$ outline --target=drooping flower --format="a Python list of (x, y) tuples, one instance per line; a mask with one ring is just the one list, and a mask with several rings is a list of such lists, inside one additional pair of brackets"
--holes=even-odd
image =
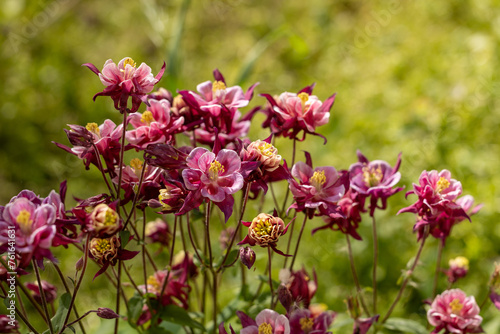
[(445, 272), (448, 277), (448, 282), (452, 283), (456, 282), (458, 279), (466, 276), (468, 272), (469, 268), (469, 260), (462, 256), (460, 256), (449, 260), (449, 269), (445, 271)]
[[(57, 296), (57, 289), (55, 286), (44, 280), (41, 281), (42, 285), (42, 289), (45, 295), (46, 302), (49, 304), (56, 300)], [(33, 283), (27, 283), (26, 286), (28, 289), (32, 291), (33, 297), (36, 302), (41, 305), (43, 304), (40, 289), (40, 288), (37, 281)]]
[(97, 236), (103, 237), (107, 237), (111, 236), (115, 234), (121, 229), (122, 225), (121, 219), (118, 214), (115, 210), (115, 204), (111, 204), (112, 207), (106, 204), (102, 203), (96, 206), (93, 210), (90, 216), (90, 224), (89, 228), (95, 232)]
[(101, 238), (95, 237), (90, 240), (89, 247), (89, 253), (90, 257), (96, 261), (101, 267), (97, 273), (95, 274), (94, 279), (106, 271), (109, 266), (113, 266), (120, 260), (127, 260), (131, 259), (136, 256), (140, 252), (136, 251), (130, 251), (122, 248), (120, 239), (116, 234), (108, 238)]
[(184, 121), (183, 117), (175, 118), (175, 119), (171, 117), (170, 105), (169, 101), (164, 99), (165, 100), (149, 100), (150, 106), (141, 114), (136, 112), (131, 114), (128, 118), (129, 123), (134, 127), (134, 130), (130, 130), (126, 132), (126, 140), (138, 149), (145, 149), (148, 145), (158, 143), (166, 143), (173, 139), (175, 134), (182, 132), (182, 125)]
[(359, 302), (357, 296), (350, 296), (345, 300), (349, 315), (354, 321), (353, 328), (353, 334), (366, 334), (369, 330), (373, 324), (377, 322), (379, 318), (378, 314), (368, 318), (361, 318), (361, 314), (362, 314)]
[(301, 270), (291, 271), (287, 269), (282, 269), (279, 276), (281, 283), (290, 291), (293, 300), (297, 305), (301, 305), (305, 308), (309, 308), (310, 303), (316, 292), (318, 284), (317, 279), (316, 272), (313, 270), (312, 278), (303, 267)]
[(459, 334), (472, 333), (482, 333), (483, 331), (481, 327), (482, 317), (478, 315), (480, 310), (473, 295), (468, 297), (461, 289), (444, 290), (444, 292), (436, 297), (427, 313), (427, 317), (430, 324), (435, 327), (432, 333), (438, 333), (444, 330), (444, 333), (455, 333)]
[(328, 166), (324, 167), (318, 167), (314, 169), (310, 165), (300, 161), (295, 164), (292, 169), (292, 175), (300, 181), (298, 182), (293, 179), (290, 180), (289, 187), (296, 202), (289, 207), (301, 211), (307, 211), (310, 217), (316, 209), (320, 209), (324, 212), (328, 213), (333, 211), (337, 211), (338, 207), (337, 203), (344, 195), (348, 187), (348, 177), (346, 173), (340, 173), (333, 167)]
[(156, 220), (148, 222), (145, 229), (146, 241), (150, 243), (158, 243), (167, 248), (172, 237), (169, 226), (165, 221), (158, 217)]
[(240, 332), (240, 334), (291, 334), (289, 320), (283, 315), (281, 315), (275, 311), (270, 309), (265, 309), (258, 314), (254, 320), (249, 317), (244, 313), (240, 311), (237, 311), (237, 314), (241, 322), (243, 327)]
[(262, 171), (268, 172), (272, 172), (276, 170), (280, 165), (282, 159), (281, 155), (278, 155), (278, 150), (270, 143), (266, 141), (259, 140), (252, 142), (245, 148), (245, 161), (257, 161), (261, 163), (259, 167)]
[(237, 245), (248, 244), (251, 246), (258, 245), (262, 247), (269, 247), (280, 255), (286, 256), (285, 254), (277, 249), (277, 243), (280, 237), (286, 233), (288, 229), (288, 224), (286, 227), (283, 220), (275, 215), (272, 215), (264, 213), (260, 213), (257, 217), (254, 218), (252, 222), (241, 222), (244, 226), (248, 227), (248, 233), (242, 241)]
[(0, 315), (0, 332), (3, 333), (8, 334), (10, 333), (15, 334), (20, 333), (19, 328), (19, 324), (15, 317), (15, 315), (2, 315), (4, 314)]
[[(105, 62), (102, 73), (91, 63), (82, 64), (98, 75), (101, 81), (106, 88), (101, 92), (96, 94), (93, 99), (95, 100), (97, 96), (110, 96), (114, 102), (114, 107), (121, 112), (136, 112), (141, 102), (145, 102), (147, 105), (146, 97), (149, 92), (151, 92), (154, 86), (161, 78), (165, 70), (165, 62), (157, 75), (153, 76), (150, 67), (143, 62), (138, 68), (132, 58), (126, 57), (121, 60), (117, 65), (110, 58)], [(128, 99), (132, 98), (130, 110), (128, 108)]]
[(320, 314), (315, 316), (310, 310), (302, 308), (297, 310), (293, 311), (289, 318), (290, 324), (291, 333), (296, 334), (323, 334), (330, 333), (328, 330), (334, 319), (336, 315), (333, 311), (325, 311)]
[(249, 247), (241, 247), (239, 253), (241, 262), (249, 269), (252, 267), (255, 262), (256, 258), (255, 252)]
[[(404, 189), (400, 187), (393, 188), (399, 181), (402, 175), (398, 172), (401, 162), (401, 153), (394, 168), (390, 166), (387, 162), (380, 160), (369, 161), (360, 151), (357, 151), (359, 162), (350, 166), (349, 171), (350, 183), (350, 187), (361, 195), (362, 199), (362, 203), (364, 203), (364, 199), (370, 197), (370, 214), (372, 217), (376, 208), (385, 209), (387, 205), (387, 198)], [(381, 206), (377, 206), (380, 199)]]
[[(282, 135), (291, 139), (304, 140), (307, 134), (317, 135), (323, 137), (326, 143), (326, 138), (315, 132), (317, 127), (328, 123), (330, 115), (330, 110), (334, 102), (336, 93), (322, 103), (315, 95), (311, 95), (315, 84), (301, 90), (298, 94), (286, 92), (282, 93), (277, 99), (268, 94), (261, 94), (268, 100), (269, 104), (263, 111), (268, 117), (262, 127), (270, 127), (272, 133), (278, 136)], [(299, 132), (303, 132), (302, 138), (298, 138)]]
[(204, 197), (214, 202), (224, 212), (226, 222), (232, 213), (234, 200), (232, 195), (238, 191), (243, 187), (243, 178), (239, 172), (241, 165), (241, 161), (236, 152), (224, 149), (220, 150), (217, 155), (204, 148), (198, 147), (191, 152), (186, 160), (188, 168), (182, 171), (182, 175), (186, 188), (191, 191), (198, 192)]
[(496, 263), (495, 262), (495, 266), (493, 274), (491, 276), (489, 284), (490, 296), (489, 294), (490, 299), (494, 305), (499, 311), (500, 309), (500, 264)]

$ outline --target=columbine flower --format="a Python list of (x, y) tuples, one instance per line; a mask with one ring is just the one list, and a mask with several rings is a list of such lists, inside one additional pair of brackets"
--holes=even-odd
[(281, 156), (277, 154), (278, 150), (271, 144), (266, 141), (258, 140), (251, 143), (246, 147), (245, 152), (245, 161), (257, 161), (262, 164), (258, 167), (264, 172), (272, 172), (276, 170), (280, 165), (282, 158)]
[(449, 269), (445, 272), (448, 277), (449, 282), (452, 283), (456, 282), (458, 279), (466, 276), (468, 272), (469, 268), (469, 260), (462, 256), (460, 256), (449, 260)]
[(430, 308), (427, 313), (427, 317), (430, 324), (436, 327), (432, 333), (438, 333), (444, 329), (445, 333), (455, 333), (459, 334), (472, 333), (482, 333), (483, 331), (481, 327), (482, 317), (478, 315), (480, 310), (473, 296), (468, 297), (461, 289), (447, 290), (440, 295), (436, 296)]
[(298, 334), (307, 334), (311, 333), (318, 334), (324, 334), (329, 333), (328, 329), (332, 323), (336, 315), (334, 312), (329, 311), (323, 312), (315, 317), (310, 310), (306, 309), (298, 309), (293, 311), (289, 318), (290, 324), (291, 333)]
[[(41, 281), (42, 285), (42, 289), (45, 295), (46, 302), (50, 304), (57, 298), (57, 288), (51, 284), (44, 280)], [(42, 305), (42, 299), (40, 289), (38, 282), (34, 282), (36, 283), (27, 283), (26, 286), (28, 289), (32, 291), (34, 300), (39, 304)]]
[(312, 169), (311, 165), (301, 162), (297, 162), (292, 169), (292, 176), (299, 179), (299, 182), (293, 179), (290, 180), (289, 187), (293, 195), (296, 202), (289, 207), (300, 211), (309, 211), (310, 217), (314, 213), (315, 209), (320, 209), (327, 213), (336, 210), (338, 201), (343, 197), (348, 187), (345, 185), (348, 179), (346, 174), (338, 173), (334, 167), (319, 167)]
[(165, 143), (171, 140), (176, 133), (182, 132), (182, 125), (184, 121), (183, 116), (175, 119), (171, 118), (170, 103), (166, 100), (149, 100), (150, 106), (142, 114), (138, 113), (132, 113), (127, 119), (134, 128), (134, 130), (126, 131), (126, 139), (135, 147), (139, 149), (145, 149), (148, 145), (158, 143)]
[(100, 270), (95, 274), (94, 279), (98, 276), (105, 272), (110, 265), (114, 266), (118, 260), (126, 260), (131, 259), (136, 256), (140, 252), (136, 251), (129, 251), (121, 248), (121, 243), (119, 237), (115, 235), (109, 238), (92, 238), (90, 242), (89, 249), (90, 255), (98, 264), (102, 266)]
[(241, 262), (249, 269), (252, 267), (255, 262), (256, 258), (255, 252), (250, 248), (248, 247), (241, 247), (239, 253)]
[[(316, 128), (320, 126), (328, 123), (330, 114), (329, 112), (334, 102), (336, 93), (322, 103), (316, 96), (312, 95), (314, 84), (301, 90), (298, 94), (286, 92), (282, 93), (277, 99), (268, 94), (261, 94), (268, 99), (269, 105), (264, 111), (269, 117), (263, 125), (264, 128), (269, 126), (273, 134), (280, 135), (293, 139), (304, 140), (307, 133), (320, 136), (324, 138), (326, 143), (326, 138), (320, 135), (315, 132)], [(299, 139), (298, 134), (303, 130), (303, 137)]]
[[(350, 178), (350, 187), (360, 194), (364, 203), (364, 198), (370, 197), (370, 214), (372, 217), (376, 208), (385, 209), (387, 205), (387, 198), (402, 190), (400, 187), (392, 188), (400, 181), (401, 175), (398, 171), (401, 161), (401, 153), (398, 157), (395, 167), (393, 169), (387, 162), (379, 160), (370, 161), (359, 151), (357, 151), (359, 162), (350, 166), (349, 170)], [(380, 199), (381, 207), (377, 204)]]
[(110, 236), (116, 233), (121, 229), (122, 225), (121, 220), (118, 214), (114, 209), (115, 205), (111, 204), (114, 207), (111, 207), (106, 204), (102, 203), (97, 205), (92, 212), (90, 216), (90, 226), (92, 229), (98, 236), (103, 237)]
[(151, 221), (146, 224), (145, 233), (147, 242), (152, 243), (158, 243), (163, 246), (168, 247), (170, 240), (172, 237), (169, 226), (166, 222), (159, 218), (158, 217), (155, 221)]
[(495, 268), (493, 273), (491, 276), (489, 284), (490, 293), (489, 297), (492, 302), (497, 309), (500, 310), (500, 264), (496, 263), (495, 264)]
[(276, 248), (276, 244), (280, 237), (286, 233), (288, 228), (284, 223), (282, 219), (266, 213), (261, 213), (256, 217), (254, 218), (252, 222), (242, 222), (243, 225), (249, 228), (248, 233), (242, 241), (237, 244), (239, 245), (246, 244), (250, 244), (251, 246), (258, 245), (262, 247), (270, 247), (279, 254), (287, 256)]
[(258, 314), (254, 320), (249, 317), (244, 313), (240, 311), (237, 311), (237, 314), (242, 324), (243, 328), (241, 329), (240, 334), (291, 334), (289, 320), (283, 315), (281, 315), (274, 311), (269, 309), (265, 309)]
[(303, 267), (301, 270), (295, 271), (291, 271), (287, 269), (281, 269), (279, 276), (281, 282), (290, 292), (292, 296), (293, 301), (298, 304), (302, 304), (304, 308), (308, 308), (311, 302), (311, 300), (315, 294), (317, 290), (317, 278), (316, 273), (313, 269), (313, 274), (312, 278)]
[(0, 332), (6, 334), (10, 333), (17, 334), (15, 333), (20, 333), (19, 329), (19, 325), (16, 319), (15, 320), (15, 316), (10, 316), (13, 318), (11, 318), (7, 315), (0, 315)]
[[(165, 62), (159, 72), (155, 77), (151, 72), (151, 68), (143, 62), (138, 68), (132, 58), (126, 57), (121, 60), (117, 65), (110, 59), (105, 62), (102, 73), (91, 63), (82, 64), (98, 75), (101, 81), (106, 87), (102, 92), (96, 94), (93, 99), (95, 100), (97, 96), (109, 96), (113, 99), (115, 108), (121, 112), (136, 112), (142, 100), (146, 103), (146, 95), (151, 92), (154, 86), (161, 78), (165, 69)], [(131, 110), (127, 110), (128, 98), (132, 98)]]
[(238, 155), (234, 151), (223, 149), (219, 151), (216, 155), (204, 148), (198, 147), (191, 152), (186, 160), (188, 168), (182, 171), (182, 175), (187, 189), (195, 192), (199, 192), (202, 196), (214, 202), (224, 212), (226, 222), (232, 212), (234, 200), (232, 195), (243, 187), (243, 178), (239, 172), (241, 161)]

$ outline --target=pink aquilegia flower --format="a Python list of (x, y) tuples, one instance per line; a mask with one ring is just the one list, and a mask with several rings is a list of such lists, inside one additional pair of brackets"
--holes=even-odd
[(316, 209), (320, 209), (324, 212), (328, 213), (337, 209), (337, 202), (343, 197), (345, 192), (349, 188), (346, 185), (348, 178), (346, 174), (338, 173), (336, 169), (331, 166), (312, 168), (312, 166), (303, 162), (297, 162), (292, 169), (292, 175), (300, 181), (298, 182), (291, 178), (289, 186), (296, 202), (289, 207), (300, 211), (308, 211), (311, 217)]
[(167, 248), (172, 238), (172, 234), (170, 231), (169, 225), (163, 220), (160, 217), (155, 220), (147, 223), (145, 229), (146, 242), (151, 243), (158, 243)]
[(445, 271), (445, 272), (448, 277), (448, 281), (451, 283), (455, 283), (458, 279), (466, 276), (468, 272), (469, 268), (469, 260), (462, 256), (460, 256), (449, 260), (449, 269)]
[[(53, 303), (56, 300), (57, 296), (57, 289), (55, 286), (44, 280), (41, 281), (42, 285), (42, 289), (45, 295), (46, 302), (49, 304)], [(39, 304), (42, 305), (42, 299), (40, 289), (40, 288), (37, 281), (33, 283), (27, 283), (26, 286), (28, 289), (32, 291), (34, 300)]]
[[(316, 128), (329, 122), (330, 110), (334, 102), (336, 93), (322, 103), (316, 96), (312, 95), (314, 84), (301, 90), (298, 94), (286, 92), (282, 93), (277, 99), (268, 94), (261, 94), (268, 99), (269, 105), (264, 111), (269, 118), (264, 122), (263, 127), (269, 127), (274, 135), (281, 135), (293, 139), (304, 140), (307, 133), (320, 136), (326, 140), (326, 138), (316, 133)], [(298, 139), (298, 133), (303, 132), (302, 138)]]
[(252, 246), (258, 245), (262, 247), (271, 247), (272, 250), (281, 255), (288, 256), (276, 248), (276, 245), (280, 237), (286, 233), (289, 225), (285, 225), (282, 219), (278, 217), (276, 211), (273, 215), (261, 213), (250, 222), (241, 222), (244, 226), (248, 227), (248, 233), (242, 241), (237, 244), (239, 245), (248, 244)]
[(459, 334), (472, 333), (482, 333), (483, 331), (481, 327), (482, 317), (478, 315), (480, 310), (473, 296), (468, 297), (462, 290), (459, 289), (445, 290), (441, 295), (437, 295), (427, 313), (427, 317), (430, 324), (436, 327), (432, 333), (435, 334), (444, 330), (444, 333), (455, 333)]
[(316, 316), (308, 309), (298, 309), (293, 311), (289, 318), (290, 323), (291, 333), (296, 334), (307, 334), (311, 333), (318, 334), (332, 333), (327, 331), (328, 330), (334, 319), (336, 315), (334, 312), (329, 311), (323, 312)]
[[(363, 204), (365, 199), (370, 197), (370, 214), (372, 217), (376, 208), (385, 209), (387, 205), (387, 198), (404, 189), (399, 187), (393, 188), (399, 181), (402, 175), (398, 172), (401, 162), (401, 153), (398, 157), (395, 167), (393, 169), (387, 162), (380, 160), (375, 160), (370, 162), (359, 150), (357, 153), (359, 161), (349, 167), (350, 183), (350, 187), (354, 190), (359, 193)], [(381, 206), (378, 206), (379, 199), (381, 202)]]
[(309, 308), (312, 299), (316, 293), (318, 284), (316, 272), (313, 269), (313, 273), (312, 277), (308, 274), (304, 268), (300, 270), (295, 271), (291, 271), (288, 269), (282, 269), (280, 272), (279, 277), (282, 284), (285, 287), (289, 290), (293, 300), (297, 305), (302, 304), (304, 308)]
[(126, 131), (126, 139), (135, 147), (139, 149), (145, 149), (148, 145), (156, 143), (165, 143), (171, 140), (176, 133), (182, 132), (182, 125), (184, 121), (183, 116), (175, 119), (171, 117), (170, 105), (169, 101), (164, 99), (165, 100), (149, 100), (150, 106), (142, 114), (138, 113), (132, 113), (128, 118), (129, 123), (134, 127), (134, 130)]
[(240, 311), (237, 311), (237, 314), (241, 322), (243, 327), (240, 332), (240, 334), (259, 334), (263, 333), (268, 334), (291, 334), (289, 320), (283, 315), (281, 315), (274, 311), (269, 309), (265, 309), (258, 314), (254, 320), (249, 317), (244, 313)]
[(224, 213), (226, 222), (232, 212), (234, 201), (232, 195), (238, 191), (243, 187), (244, 180), (239, 171), (241, 165), (241, 161), (237, 153), (230, 150), (222, 149), (216, 154), (204, 148), (198, 147), (191, 152), (186, 160), (188, 168), (182, 171), (182, 175), (187, 189), (195, 192), (199, 192), (201, 196), (214, 202)]
[[(98, 93), (94, 96), (94, 100), (99, 96), (110, 96), (114, 102), (115, 109), (119, 110), (121, 113), (125, 112), (133, 112), (137, 111), (141, 102), (145, 102), (147, 105), (146, 97), (149, 92), (151, 92), (154, 86), (161, 78), (165, 70), (165, 62), (159, 73), (154, 77), (149, 66), (143, 62), (138, 68), (132, 58), (126, 57), (121, 60), (117, 65), (110, 58), (105, 62), (102, 73), (91, 63), (82, 64), (98, 75), (101, 81), (106, 87), (102, 92)], [(131, 108), (128, 110), (128, 98), (132, 98)]]

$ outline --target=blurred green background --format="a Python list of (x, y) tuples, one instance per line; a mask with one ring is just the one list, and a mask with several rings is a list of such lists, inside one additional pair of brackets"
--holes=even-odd
[[(87, 173), (78, 159), (57, 148), (51, 141), (68, 144), (63, 128), (68, 124), (102, 123), (107, 117), (119, 123), (120, 117), (107, 98), (91, 99), (102, 87), (98, 78), (81, 64), (91, 61), (100, 69), (107, 59), (119, 60), (128, 55), (139, 63), (144, 61), (157, 73), (163, 61), (167, 61), (167, 71), (160, 85), (171, 90), (194, 89), (198, 83), (212, 79), (212, 69), (217, 68), (225, 75), (228, 85), (239, 84), (245, 89), (258, 80), (257, 94), (295, 91), (316, 81), (315, 95), (324, 100), (333, 93), (338, 92), (329, 123), (317, 130), (329, 139), (324, 147), (320, 138), (312, 136), (297, 149), (311, 151), (315, 166), (331, 165), (344, 170), (356, 161), (356, 150), (360, 149), (370, 160), (383, 159), (394, 165), (399, 152), (403, 152), (402, 183), (408, 191), (423, 170), (449, 169), (454, 177), (462, 182), (465, 194), (470, 194), (485, 206), (471, 223), (464, 222), (454, 230), (443, 256), (443, 263), (458, 255), (467, 256), (471, 262), (471, 273), (457, 285), (482, 302), (487, 293), (487, 281), (500, 252), (499, 210), (500, 206), (500, 139), (499, 73), (500, 2), (487, 0), (451, 1), (254, 1), (246, 0), (184, 1), (90, 1), (67, 0), (39, 1), (3, 0), (0, 10), (2, 45), (0, 56), (0, 203), (5, 203), (22, 189), (28, 188), (43, 196), (67, 178), (70, 196), (87, 197), (105, 190), (95, 169)], [(301, 258), (309, 272), (314, 265), (320, 277), (317, 301), (325, 303), (335, 311), (344, 312), (346, 291), (353, 292), (343, 234), (324, 231), (311, 238), (308, 232), (318, 224), (313, 222), (307, 226)], [(393, 300), (396, 279), (416, 249), (415, 237), (411, 232), (414, 217), (409, 214), (394, 216), (399, 209), (412, 203), (400, 193), (391, 199), (388, 211), (376, 213), (381, 235), (380, 268), (381, 299)], [(420, 288), (406, 295), (407, 306), (396, 310), (396, 315), (408, 314), (425, 324), (425, 312), (420, 302), (430, 294), (437, 244), (433, 239), (426, 248), (414, 282)], [(355, 242), (354, 249), (362, 285), (371, 286), (371, 241), (369, 220), (366, 216), (360, 230), (366, 242)], [(500, 331), (499, 312), (491, 307), (483, 313), (488, 334)], [(253, 124), (251, 139), (266, 138), (269, 133), (259, 127), (260, 115)], [(280, 153), (290, 161), (290, 141), (281, 139), (276, 142)], [(99, 295), (88, 286), (88, 302), (107, 300), (106, 294)], [(76, 259), (63, 255), (62, 263), (71, 268)], [(256, 95), (250, 106), (264, 104), (264, 99)]]

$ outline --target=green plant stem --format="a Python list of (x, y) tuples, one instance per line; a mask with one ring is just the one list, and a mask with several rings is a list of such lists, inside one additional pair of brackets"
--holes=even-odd
[(83, 280), (84, 274), (85, 273), (88, 261), (89, 246), (90, 240), (90, 235), (87, 235), (85, 246), (83, 250), (84, 254), (84, 262), (82, 270), (79, 278), (74, 290), (66, 316), (63, 325), (60, 330), (58, 334), (62, 334), (69, 320), (70, 314), (70, 310), (73, 308), (77, 294), (78, 291), (81, 284)]
[[(139, 181), (137, 190), (134, 195), (134, 198), (132, 203), (131, 210), (124, 224), (123, 229), (125, 229), (135, 211), (134, 209), (138, 199), (141, 190), (145, 172), (148, 163), (144, 162)], [(145, 218), (144, 216), (144, 224), (146, 223)]]
[[(147, 274), (146, 258), (145, 249), (145, 243), (146, 235), (145, 231), (146, 223), (146, 214), (144, 209), (142, 210), (143, 214), (143, 219), (142, 240), (142, 256), (143, 276), (146, 293), (147, 294), (148, 293)], [(176, 218), (177, 220), (177, 215)]]
[(374, 216), (372, 216), (372, 225), (373, 247), (373, 267), (372, 278), (373, 300), (373, 313), (376, 314), (377, 312), (377, 276), (378, 254), (378, 239), (377, 234), (376, 221)]
[(97, 312), (93, 310), (92, 310), (90, 311), (89, 311), (85, 313), (80, 317), (77, 318), (77, 319), (70, 323), (65, 326), (67, 327), (71, 326), (77, 322), (81, 323), (81, 320), (89, 314), (93, 312)]
[[(122, 260), (118, 260), (117, 277), (117, 286), (116, 305), (116, 313), (119, 314), (120, 310), (120, 306), (121, 278), (121, 274)], [(119, 323), (119, 319), (121, 318), (115, 318), (114, 334), (118, 334)]]
[(308, 212), (304, 212), (304, 219), (299, 233), (298, 238), (295, 249), (292, 259), (292, 261), (289, 269), (290, 269), (291, 272), (293, 270), (293, 266), (295, 262), (298, 252), (298, 250), (302, 235), (308, 218), (307, 213)]
[(93, 148), (96, 155), (96, 159), (98, 164), (98, 168), (100, 171), (107, 187), (110, 192), (110, 194), (113, 198), (115, 196), (114, 193), (114, 192), (110, 185), (108, 181), (105, 173), (103, 167), (100, 154), (96, 145), (94, 144), (96, 143), (92, 143)]
[(419, 249), (418, 248), (417, 254), (413, 263), (409, 271), (407, 272), (405, 280), (404, 280), (396, 298), (389, 309), (389, 310), (381, 322), (381, 324), (384, 324), (390, 316), (401, 297), (408, 283), (411, 276), (417, 265), (423, 249), (423, 247), (428, 236), (429, 231), (429, 227), (427, 226), (426, 226)]
[(354, 261), (351, 244), (349, 235), (347, 234), (346, 233), (346, 237), (348, 249), (348, 253), (351, 270), (358, 295), (363, 309), (369, 318), (370, 317), (370, 313), (367, 307), (365, 302), (360, 284), (355, 266)]
[[(173, 236), (171, 244), (170, 252), (169, 265), (169, 270), (165, 279), (162, 285), (160, 296), (163, 296), (166, 287), (170, 276), (173, 261), (175, 245), (175, 238), (177, 230), (178, 221), (177, 218), (179, 216), (175, 216), (174, 221), (174, 227), (172, 236)], [(185, 256), (189, 256), (186, 253)]]
[[(117, 207), (118, 213), (120, 213), (121, 202), (120, 197), (121, 186), (122, 182), (123, 168), (124, 150), (125, 146), (125, 142), (127, 123), (127, 110), (120, 110), (123, 114), (123, 123), (121, 141), (120, 155), (119, 168), (118, 182), (116, 198), (118, 200)], [(130, 209), (133, 211), (134, 208)]]
[(16, 313), (30, 330), (33, 334), (40, 334), (31, 324), (25, 316), (20, 312), (19, 311), (17, 307), (15, 307), (15, 311)]
[[(61, 270), (57, 264), (52, 262), (52, 263), (58, 274), (65, 288), (65, 291), (69, 294), (71, 295), (71, 293), (64, 276)], [(87, 334), (83, 325), (79, 320), (79, 325), (81, 330), (83, 334)], [(77, 305), (73, 305), (73, 310), (75, 314), (76, 317), (79, 318), (79, 316), (76, 306)]]
[[(289, 229), (289, 234), (286, 252), (286, 254), (289, 254), (291, 246), (291, 242), (292, 240), (293, 234), (295, 227), (295, 220), (297, 216), (297, 212), (298, 211), (294, 210), (294, 216), (291, 222), (291, 225)], [(288, 259), (288, 257), (285, 257), (283, 265), (283, 269), (285, 269), (287, 265)]]
[(51, 334), (54, 334), (54, 330), (52, 324), (50, 320), (51, 318), (48, 310), (46, 298), (41, 279), (37, 263), (34, 259), (32, 259), (32, 263), (36, 276), (39, 290), (42, 302), (42, 306), (47, 319), (48, 319), (49, 329)]
[(268, 252), (268, 273), (271, 296), (271, 300), (270, 307), (272, 309), (274, 309), (274, 291), (272, 279), (272, 256), (271, 247), (267, 246)]
[[(296, 143), (297, 139), (295, 137), (293, 140), (292, 158), (292, 162), (290, 166), (293, 168), (294, 163), (295, 165), (296, 151)], [(290, 191), (290, 189), (288, 186), (287, 188), (281, 211), (284, 215), (285, 213), (285, 211), (286, 205)]]
[(443, 253), (444, 245), (444, 241), (439, 239), (437, 259), (436, 266), (436, 267), (433, 284), (432, 294), (432, 298), (436, 297), (438, 283), (439, 275), (441, 271), (442, 253)]

